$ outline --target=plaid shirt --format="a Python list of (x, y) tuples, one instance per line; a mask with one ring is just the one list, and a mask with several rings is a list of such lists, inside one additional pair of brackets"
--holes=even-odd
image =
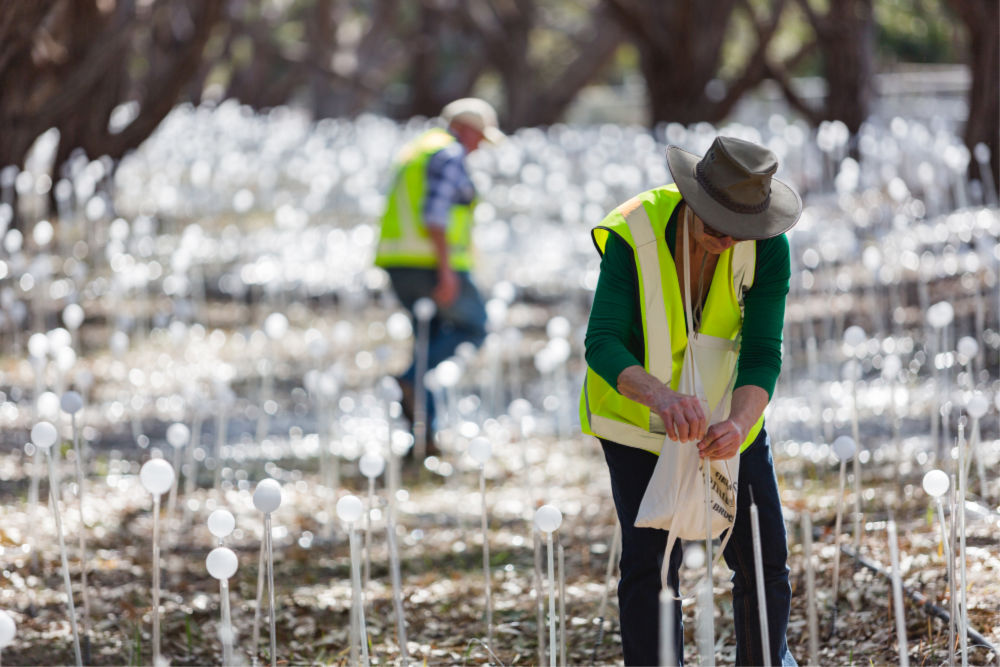
[(430, 226), (445, 228), (449, 224), (452, 206), (460, 204), (470, 204), (475, 196), (475, 188), (464, 165), (465, 150), (460, 143), (456, 142), (435, 153), (427, 163), (427, 190), (422, 209), (424, 223)]

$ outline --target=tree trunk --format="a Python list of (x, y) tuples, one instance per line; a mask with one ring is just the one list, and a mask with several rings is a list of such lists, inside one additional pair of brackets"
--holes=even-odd
[[(1000, 95), (1000, 4), (995, 0), (951, 0), (951, 4), (962, 20), (969, 33), (969, 64), (972, 80), (969, 96), (969, 112), (964, 133), (965, 144), (973, 153), (978, 144), (983, 143), (990, 149), (990, 165), (995, 188), (1000, 180)], [(982, 178), (974, 158), (970, 166), (970, 178)]]
[[(646, 83), (650, 123), (675, 122), (686, 124), (703, 121), (716, 123), (723, 120), (743, 94), (761, 82), (767, 74), (766, 50), (775, 32), (785, 0), (774, 0), (768, 5), (770, 16), (759, 17), (746, 0), (716, 0), (712, 2), (681, 0), (654, 3), (641, 0), (605, 0), (607, 6), (635, 44), (640, 54), (640, 68)], [(730, 25), (737, 7), (748, 12), (757, 31), (757, 42), (740, 73), (729, 81), (722, 81), (719, 74), (721, 58)]]

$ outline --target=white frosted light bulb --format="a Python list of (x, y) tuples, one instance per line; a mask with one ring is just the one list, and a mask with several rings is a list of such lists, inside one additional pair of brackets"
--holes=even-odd
[(206, 566), (209, 573), (212, 577), (218, 580), (230, 579), (236, 573), (238, 566), (238, 559), (235, 553), (231, 549), (224, 547), (217, 547), (208, 554), (206, 561)]
[(468, 448), (469, 456), (479, 464), (483, 465), (488, 461), (492, 453), (492, 447), (490, 442), (487, 438), (479, 436), (472, 439), (469, 444)]
[(964, 336), (957, 341), (957, 352), (962, 356), (968, 359), (972, 359), (978, 354), (979, 348), (979, 344), (977, 340), (969, 336)]
[(281, 500), (281, 489), (280, 485), (276, 480), (268, 478), (259, 482), (253, 494), (253, 502), (255, 507), (260, 511), (266, 513), (273, 513), (280, 506)]
[(47, 391), (40, 394), (36, 400), (36, 406), (38, 415), (44, 419), (50, 421), (55, 421), (59, 419), (61, 407), (61, 401), (58, 395), (51, 391)]
[(72, 342), (72, 335), (64, 328), (60, 327), (49, 331), (46, 335), (48, 342), (50, 352), (71, 346)]
[(841, 460), (849, 460), (855, 455), (856, 449), (856, 444), (852, 437), (844, 435), (846, 436), (840, 436), (834, 440), (832, 447), (835, 455)]
[(363, 508), (362, 504), (359, 498), (353, 495), (347, 495), (338, 500), (336, 507), (336, 513), (341, 520), (348, 523), (352, 523), (358, 520), (362, 514)]
[(207, 525), (209, 530), (215, 538), (223, 539), (232, 533), (235, 528), (235, 518), (231, 512), (225, 509), (215, 509), (209, 516), (207, 520)]
[(397, 430), (392, 433), (390, 448), (393, 454), (397, 456), (404, 456), (410, 449), (414, 443), (413, 435), (405, 431)]
[(287, 332), (289, 325), (287, 317), (281, 313), (272, 313), (265, 319), (264, 328), (266, 334), (273, 339), (278, 339), (283, 337)]
[(427, 321), (434, 317), (437, 309), (435, 302), (432, 299), (424, 297), (417, 300), (414, 304), (414, 313), (418, 320)]
[(938, 469), (934, 469), (925, 474), (922, 481), (922, 485), (925, 492), (936, 498), (942, 496), (947, 490), (949, 486), (949, 479), (947, 474), (943, 471)]
[(928, 308), (927, 317), (928, 322), (932, 327), (940, 329), (951, 323), (954, 317), (954, 308), (949, 302), (943, 301), (934, 304)]
[(396, 312), (389, 316), (386, 322), (386, 330), (392, 340), (404, 340), (409, 338), (412, 334), (412, 325), (409, 317), (404, 312)]
[(184, 423), (175, 422), (168, 427), (166, 433), (166, 440), (172, 447), (177, 448), (185, 446), (190, 441), (190, 430)]
[(174, 478), (174, 471), (170, 463), (160, 458), (148, 460), (140, 470), (140, 480), (144, 488), (153, 495), (161, 495), (169, 490), (173, 484)]
[(563, 364), (569, 359), (571, 352), (571, 348), (569, 342), (564, 338), (554, 338), (550, 340), (545, 349), (549, 350), (549, 354), (553, 363), (558, 364)]
[(975, 419), (979, 419), (985, 415), (989, 407), (988, 401), (982, 393), (976, 392), (968, 401), (966, 408), (970, 416)]
[(866, 333), (862, 327), (856, 325), (852, 325), (845, 330), (844, 335), (844, 343), (850, 347), (855, 348), (864, 343), (867, 339)]
[(85, 313), (82, 307), (77, 304), (69, 304), (62, 310), (62, 320), (66, 327), (71, 330), (76, 330), (81, 326), (85, 318)]
[(546, 326), (546, 333), (549, 338), (565, 338), (569, 336), (571, 329), (571, 325), (567, 318), (560, 316), (556, 316), (549, 320)]
[(893, 354), (886, 356), (883, 362), (882, 373), (885, 378), (894, 378), (898, 375), (902, 368), (902, 364), (899, 356)]
[(359, 459), (359, 469), (364, 476), (370, 479), (376, 478), (381, 475), (385, 468), (385, 460), (383, 456), (376, 452), (367, 452)]
[(0, 648), (4, 648), (12, 643), (16, 633), (16, 624), (12, 617), (4, 610), (0, 610)]
[(703, 547), (699, 544), (691, 544), (683, 551), (683, 561), (686, 568), (695, 569), (702, 567), (705, 562), (705, 552)]
[(562, 522), (562, 514), (555, 506), (546, 504), (535, 511), (534, 522), (537, 528), (543, 532), (550, 533), (558, 529)]
[(28, 339), (28, 349), (30, 357), (43, 358), (48, 353), (49, 345), (48, 339), (44, 333), (35, 333)]
[(75, 391), (67, 391), (62, 396), (60, 400), (62, 410), (68, 414), (74, 414), (83, 408), (83, 400), (81, 395)]
[(126, 352), (129, 346), (129, 337), (124, 331), (115, 331), (111, 336), (109, 340), (109, 348), (115, 356), (120, 356)]
[(512, 401), (508, 409), (509, 414), (513, 419), (518, 420), (528, 416), (532, 413), (532, 407), (529, 401), (523, 398), (519, 398)]
[(58, 438), (58, 434), (54, 425), (46, 421), (42, 421), (34, 425), (31, 430), (31, 441), (38, 447), (42, 449), (48, 450), (54, 445)]
[(455, 386), (458, 382), (461, 376), (462, 370), (458, 363), (450, 359), (446, 359), (436, 366), (435, 373), (437, 379), (441, 386), (447, 388)]

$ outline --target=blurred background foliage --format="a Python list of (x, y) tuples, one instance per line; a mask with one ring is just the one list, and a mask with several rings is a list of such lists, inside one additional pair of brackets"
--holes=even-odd
[(308, 109), (316, 119), (374, 112), (398, 119), (435, 115), (450, 99), (475, 94), (495, 102), (506, 130), (562, 122), (584, 92), (603, 88), (619, 101), (616, 120), (648, 124), (723, 122), (742, 101), (766, 89), (779, 91), (790, 111), (814, 124), (836, 119), (856, 133), (879, 94), (879, 75), (919, 66), (927, 72), (946, 65), (967, 93), (968, 115), (963, 134), (969, 148), (983, 142), (991, 148), (995, 173), (1000, 126), (1000, 21), (997, 0), (391, 0), (0, 0), (0, 164), (21, 165), (36, 136), (55, 126), (61, 138), (54, 171), (76, 150), (116, 160), (143, 141), (176, 103), (214, 103), (231, 98), (258, 110), (289, 104)]

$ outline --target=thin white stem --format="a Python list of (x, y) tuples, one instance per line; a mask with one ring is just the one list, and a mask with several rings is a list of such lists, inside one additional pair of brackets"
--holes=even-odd
[(556, 667), (557, 662), (556, 631), (556, 625), (555, 621), (556, 607), (555, 595), (553, 539), (551, 531), (547, 535), (547, 579), (549, 598), (549, 663), (550, 667)]
[(756, 581), (757, 599), (763, 661), (764, 666), (771, 666), (771, 655), (769, 639), (769, 631), (766, 601), (766, 594), (762, 562), (762, 552), (758, 509), (756, 504), (751, 502), (750, 509), (755, 577)]
[(177, 536), (176, 526), (172, 529), (169, 527), (174, 525), (172, 521), (176, 507), (177, 495), (180, 484), (180, 476), (182, 465), (182, 456), (183, 452), (181, 447), (174, 447), (173, 469), (179, 474), (175, 475), (169, 493), (165, 520), (171, 533), (172, 538), (168, 540), (168, 544), (172, 544), (176, 540)]
[(362, 666), (369, 667), (370, 663), (368, 649), (368, 644), (364, 608), (364, 594), (361, 586), (360, 559), (357, 534), (352, 525), (349, 535), (351, 562), (353, 602), (357, 617), (359, 640), (361, 650)]
[(805, 564), (807, 595), (807, 613), (809, 637), (809, 664), (814, 665), (819, 664), (819, 637), (815, 587), (815, 574), (812, 554), (813, 550), (811, 516), (805, 511), (802, 518), (803, 545)]
[(565, 551), (561, 541), (558, 545), (558, 581), (559, 611), (559, 646), (560, 644), (559, 663), (560, 667), (566, 667), (568, 657), (567, 654), (567, 642), (565, 592), (566, 585), (565, 568)]
[(546, 664), (546, 650), (544, 632), (545, 623), (544, 618), (544, 606), (542, 584), (542, 558), (541, 554), (542, 546), (540, 532), (536, 529), (532, 530), (534, 551), (533, 556), (533, 581), (535, 590), (536, 612), (536, 621), (538, 662), (539, 666)]
[(264, 514), (266, 552), (267, 582), (269, 597), (270, 650), (271, 666), (276, 667), (276, 609), (274, 583), (272, 536), (271, 523), (271, 516), (269, 512)]
[[(203, 418), (199, 410), (193, 421), (190, 441), (186, 447), (186, 471), (182, 471), (185, 475), (184, 497), (189, 500), (193, 494), (197, 479), (197, 460), (194, 453), (200, 446), (200, 441)], [(191, 523), (192, 511), (189, 502), (183, 502), (181, 516), (181, 530), (186, 529)]]
[(62, 523), (58, 505), (58, 488), (55, 481), (55, 469), (51, 451), (48, 458), (50, 485), (50, 500), (55, 521), (60, 552), (64, 583), (67, 597), (67, 603), (73, 636), (76, 665), (82, 665), (82, 660), (77, 622), (68, 562), (67, 551), (64, 540)]
[(266, 538), (262, 538), (260, 546), (258, 564), (258, 575), (257, 590), (254, 619), (252, 635), (252, 652), (254, 664), (256, 664), (259, 647), (260, 637), (260, 620), (262, 608), (265, 577), (265, 564)]
[(890, 519), (888, 523), (888, 537), (890, 552), (892, 584), (895, 613), (895, 619), (900, 667), (909, 667), (908, 649), (907, 642), (901, 579), (899, 564), (897, 533), (895, 521)]
[[(852, 437), (855, 443), (856, 449), (852, 462), (854, 495), (853, 549), (855, 554), (860, 555), (862, 520), (862, 489), (860, 459), (859, 455), (861, 442), (860, 437), (858, 420), (857, 393), (856, 387), (857, 377), (854, 377), (851, 384), (852, 398)], [(857, 367), (860, 374), (860, 364)]]
[(483, 561), (485, 596), (485, 613), (487, 644), (492, 646), (493, 625), (492, 610), (491, 576), (487, 502), (486, 497), (486, 487), (485, 468), (481, 465), (479, 478), (481, 498), (481, 527), (483, 539)]
[(659, 648), (660, 664), (669, 667), (679, 664), (675, 655), (674, 638), (674, 622), (673, 618), (675, 603), (672, 589), (669, 586), (660, 590), (659, 600), (660, 604), (660, 629), (659, 634), (660, 644)]
[(396, 540), (394, 517), (390, 514), (387, 521), (387, 541), (389, 549), (391, 574), (393, 590), (393, 600), (396, 617), (397, 639), (399, 644), (401, 665), (405, 667), (409, 661), (407, 646), (407, 640), (404, 615), (402, 603), (402, 591), (398, 548)]
[(368, 478), (368, 503), (365, 515), (364, 561), (363, 588), (367, 590), (370, 579), (370, 573), (372, 542), (371, 519), (371, 513), (375, 507), (375, 477)]
[(153, 635), (153, 666), (157, 667), (160, 663), (160, 620), (159, 616), (160, 596), (160, 557), (159, 532), (160, 495), (155, 493), (153, 509), (153, 569), (152, 578), (153, 598), (152, 613)]
[(228, 583), (228, 579), (220, 579), (220, 586), (221, 618), (221, 636), (223, 648), (223, 666), (233, 665), (233, 630), (231, 620), (229, 592)]
[(967, 450), (962, 424), (959, 424), (958, 440), (959, 450), (959, 486), (957, 503), (958, 511), (957, 517), (959, 540), (959, 577), (960, 599), (960, 642), (962, 658), (962, 667), (968, 667), (968, 650), (967, 631), (968, 625), (967, 602), (966, 542), (965, 500), (967, 492), (966, 484), (965, 461)]
[(83, 470), (83, 462), (82, 451), (79, 444), (79, 432), (74, 413), (71, 417), (76, 468), (78, 500), (80, 523), (78, 533), (78, 540), (81, 576), (81, 589), (83, 605), (82, 632), (86, 637), (89, 633), (90, 601), (87, 580), (87, 570), (86, 527), (84, 515), (85, 477)]
[(598, 633), (595, 645), (595, 649), (601, 642), (603, 638), (604, 628), (604, 616), (614, 573), (617, 553), (619, 549), (621, 538), (621, 529), (616, 516), (615, 530), (608, 551), (608, 558), (607, 562), (603, 588), (597, 614), (598, 620)]
[(846, 460), (841, 460), (839, 475), (839, 487), (837, 511), (835, 520), (834, 541), (835, 545), (833, 573), (833, 580), (831, 602), (835, 615), (838, 602), (839, 590), (840, 566), (840, 547), (842, 523), (843, 512), (845, 501), (846, 469)]
[[(708, 605), (702, 609), (702, 613), (707, 614), (709, 619), (702, 626), (702, 630), (705, 634), (704, 639), (713, 648), (715, 642), (714, 629), (714, 612), (713, 567), (713, 544), (711, 532), (712, 509), (711, 504), (711, 467), (709, 459), (704, 459), (702, 464), (704, 473), (704, 480), (706, 527), (705, 553), (706, 561), (705, 595), (708, 597), (702, 600)], [(701, 657), (704, 662), (709, 659), (706, 655)], [(711, 660), (714, 660), (714, 647)]]

